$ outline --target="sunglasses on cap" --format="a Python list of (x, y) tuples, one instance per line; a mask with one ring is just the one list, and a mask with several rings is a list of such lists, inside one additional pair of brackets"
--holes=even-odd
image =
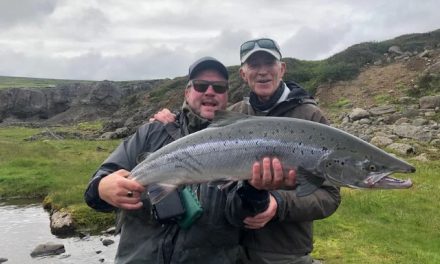
[(248, 53), (249, 51), (253, 50), (256, 44), (261, 48), (272, 50), (274, 50), (281, 54), (280, 49), (278, 45), (274, 40), (266, 38), (261, 38), (263, 39), (251, 40), (244, 43), (240, 46), (240, 56), (242, 57)]
[(211, 85), (215, 92), (220, 94), (225, 93), (228, 89), (228, 82), (224, 81), (215, 81), (197, 80), (191, 80), (188, 85), (188, 87), (191, 86), (198, 92), (202, 93), (207, 91), (207, 90)]

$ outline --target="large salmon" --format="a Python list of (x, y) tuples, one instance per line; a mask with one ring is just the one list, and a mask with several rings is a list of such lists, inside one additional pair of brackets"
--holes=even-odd
[(295, 169), (297, 173), (297, 196), (304, 196), (312, 193), (326, 180), (336, 186), (343, 186), (353, 188), (380, 188), (389, 189), (408, 188), (412, 186), (411, 180), (401, 180), (388, 176), (395, 172), (415, 172), (415, 168), (406, 162), (389, 154), (382, 150), (356, 137), (336, 128), (318, 123), (305, 120), (283, 117), (258, 117), (222, 111), (216, 113), (216, 119), (210, 127), (177, 140), (152, 153), (131, 171), (133, 179), (144, 185), (156, 183), (162, 186), (162, 192), (151, 197), (153, 203), (157, 202), (178, 185), (221, 180), (243, 180), (251, 178), (251, 168), (253, 163), (260, 160), (264, 157), (277, 157), (281, 160), (284, 170)]

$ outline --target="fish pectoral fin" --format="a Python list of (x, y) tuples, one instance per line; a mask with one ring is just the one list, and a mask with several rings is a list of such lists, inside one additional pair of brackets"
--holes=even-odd
[(300, 197), (306, 196), (311, 194), (315, 191), (322, 185), (325, 180), (324, 178), (316, 175), (315, 173), (305, 169), (301, 167), (298, 167), (297, 172), (297, 181), (298, 185), (296, 188), (296, 194), (299, 198)]
[(169, 194), (175, 190), (176, 190), (178, 186), (171, 184), (159, 183), (161, 184), (153, 184), (148, 186), (148, 195), (152, 205), (156, 204), (159, 202)]

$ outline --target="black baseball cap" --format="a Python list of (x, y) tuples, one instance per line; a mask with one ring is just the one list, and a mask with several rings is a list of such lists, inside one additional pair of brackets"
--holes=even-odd
[(212, 57), (207, 56), (201, 58), (193, 63), (189, 68), (189, 80), (192, 80), (200, 71), (208, 69), (212, 69), (217, 70), (227, 81), (229, 77), (228, 72), (226, 68), (221, 62), (216, 59)]

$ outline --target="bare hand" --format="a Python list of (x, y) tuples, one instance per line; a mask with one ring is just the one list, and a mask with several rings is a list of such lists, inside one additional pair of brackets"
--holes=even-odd
[(255, 162), (252, 168), (252, 179), (248, 183), (257, 189), (262, 190), (262, 189), (269, 190), (273, 190), (278, 189), (282, 187), (294, 187), (296, 182), (296, 170), (289, 170), (287, 177), (284, 177), (283, 173), (283, 169), (280, 160), (277, 158), (273, 158), (272, 161), (269, 157), (265, 157), (262, 162), (261, 166), (260, 162)]
[(145, 189), (142, 185), (135, 181), (127, 178), (130, 174), (130, 172), (123, 170), (119, 170), (113, 173), (112, 173), (101, 179), (98, 188), (100, 198), (110, 204), (116, 207), (129, 210), (133, 210), (138, 209), (142, 207), (142, 203), (140, 199), (140, 195)]
[(155, 113), (153, 117), (149, 119), (150, 122), (157, 121), (158, 121), (164, 124), (171, 123), (175, 121), (176, 117), (176, 115), (172, 113), (169, 109), (165, 108), (160, 111), (156, 113)]
[(270, 200), (268, 208), (263, 212), (256, 215), (252, 217), (246, 217), (244, 220), (245, 228), (252, 229), (259, 229), (264, 227), (276, 214), (278, 205), (275, 199), (271, 194), (270, 196)]

